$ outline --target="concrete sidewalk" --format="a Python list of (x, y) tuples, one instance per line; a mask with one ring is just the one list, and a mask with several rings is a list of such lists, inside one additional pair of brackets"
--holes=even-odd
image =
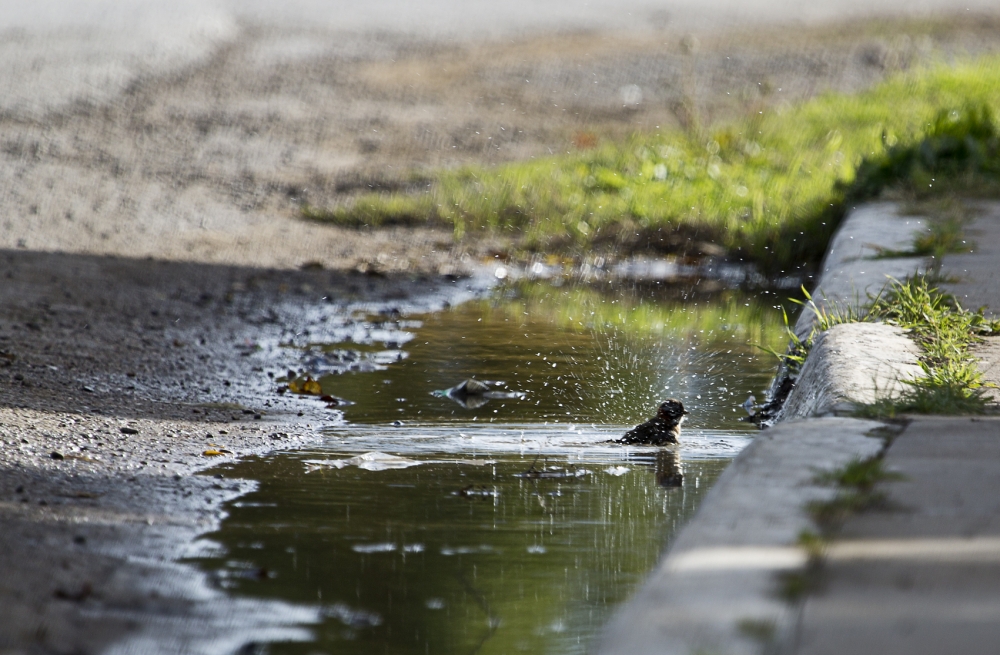
[[(1000, 652), (1000, 419), (993, 417), (915, 417), (902, 434), (895, 438), (885, 453), (885, 467), (901, 474), (903, 479), (879, 485), (888, 500), (887, 509), (862, 513), (847, 520), (827, 552), (820, 590), (805, 601), (796, 635), (787, 651), (802, 655), (979, 654)], [(967, 308), (986, 306), (992, 315), (1000, 314), (1000, 204), (990, 204), (967, 232), (975, 241), (974, 253), (946, 256), (942, 268), (947, 287)], [(989, 339), (976, 352), (988, 380), (1000, 382), (1000, 339)]]
[(805, 602), (793, 652), (803, 655), (980, 654), (1000, 652), (1000, 424), (1000, 419), (928, 417), (915, 419), (887, 450), (884, 462), (889, 469), (902, 474), (904, 479), (883, 485), (890, 509), (866, 512), (848, 519), (830, 548), (823, 569), (821, 590)]

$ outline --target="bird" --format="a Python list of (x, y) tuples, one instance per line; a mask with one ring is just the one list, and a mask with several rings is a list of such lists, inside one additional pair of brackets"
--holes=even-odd
[(752, 417), (756, 412), (756, 399), (752, 392), (742, 406), (746, 411), (748, 415)]
[(669, 398), (660, 404), (656, 416), (630, 430), (616, 442), (623, 444), (639, 444), (654, 445), (675, 444), (679, 443), (681, 424), (688, 413), (680, 400)]

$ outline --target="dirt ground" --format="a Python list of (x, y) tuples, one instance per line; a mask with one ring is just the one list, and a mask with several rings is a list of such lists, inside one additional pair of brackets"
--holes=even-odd
[(953, 19), (874, 22), (694, 35), (652, 30), (636, 35), (589, 32), (456, 44), (389, 35), (351, 36), (323, 30), (244, 25), (205, 57), (176, 70), (139, 76), (117, 93), (48, 106), (7, 104), (0, 113), (0, 526), (0, 653), (233, 652), (252, 642), (294, 633), (293, 624), (310, 621), (309, 608), (241, 605), (215, 590), (208, 579), (176, 562), (193, 539), (218, 523), (221, 503), (251, 486), (194, 474), (225, 458), (306, 444), (339, 415), (312, 402), (276, 395), (271, 379), (289, 363), (278, 344), (350, 316), (360, 303), (377, 312), (432, 310), (486, 288), (470, 274), (486, 243), (453, 243), (450, 234), (433, 230), (352, 231), (311, 224), (297, 218), (301, 203), (334, 204), (364, 190), (413, 184), (428, 167), (497, 162), (564, 151), (591, 140), (685, 124), (696, 113), (703, 122), (833, 90), (861, 90), (890, 72), (936, 59), (1000, 48), (1000, 17), (962, 17)]

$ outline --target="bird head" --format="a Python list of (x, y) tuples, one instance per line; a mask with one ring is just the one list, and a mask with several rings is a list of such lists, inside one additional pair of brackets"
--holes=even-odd
[(663, 419), (676, 421), (689, 413), (684, 408), (682, 402), (676, 399), (670, 398), (661, 403), (658, 410), (658, 416)]

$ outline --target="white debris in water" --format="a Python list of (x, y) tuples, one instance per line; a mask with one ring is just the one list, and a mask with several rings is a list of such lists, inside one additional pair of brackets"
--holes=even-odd
[(404, 545), (402, 549), (404, 553), (417, 553), (424, 552), (425, 548), (424, 544), (416, 543), (418, 544), (410, 544)]
[(352, 544), (352, 550), (359, 553), (375, 553), (394, 552), (397, 548), (396, 544), (386, 542), (386, 543)]
[(527, 552), (531, 554), (542, 554), (546, 553), (546, 549), (544, 546), (536, 545), (532, 545), (527, 547)]
[(332, 606), (324, 610), (323, 614), (328, 617), (337, 619), (349, 627), (358, 629), (379, 626), (382, 622), (382, 617), (376, 613), (358, 609), (354, 609), (343, 603), (337, 603)]
[(333, 468), (340, 469), (350, 466), (356, 466), (361, 469), (372, 471), (380, 471), (406, 468), (426, 463), (421, 461), (405, 458), (374, 451), (350, 458), (329, 460), (303, 460), (307, 467), (307, 473), (324, 468)]
[(627, 473), (631, 470), (629, 467), (621, 466), (608, 467), (610, 468), (605, 469), (605, 472), (613, 476), (621, 476)]
[(440, 598), (430, 598), (425, 601), (425, 605), (428, 609), (435, 610), (439, 610), (445, 608), (445, 601)]
[(469, 546), (455, 547), (443, 546), (440, 550), (441, 555), (446, 556), (480, 553), (491, 553), (496, 552), (494, 548), (488, 545), (482, 545), (478, 546)]

